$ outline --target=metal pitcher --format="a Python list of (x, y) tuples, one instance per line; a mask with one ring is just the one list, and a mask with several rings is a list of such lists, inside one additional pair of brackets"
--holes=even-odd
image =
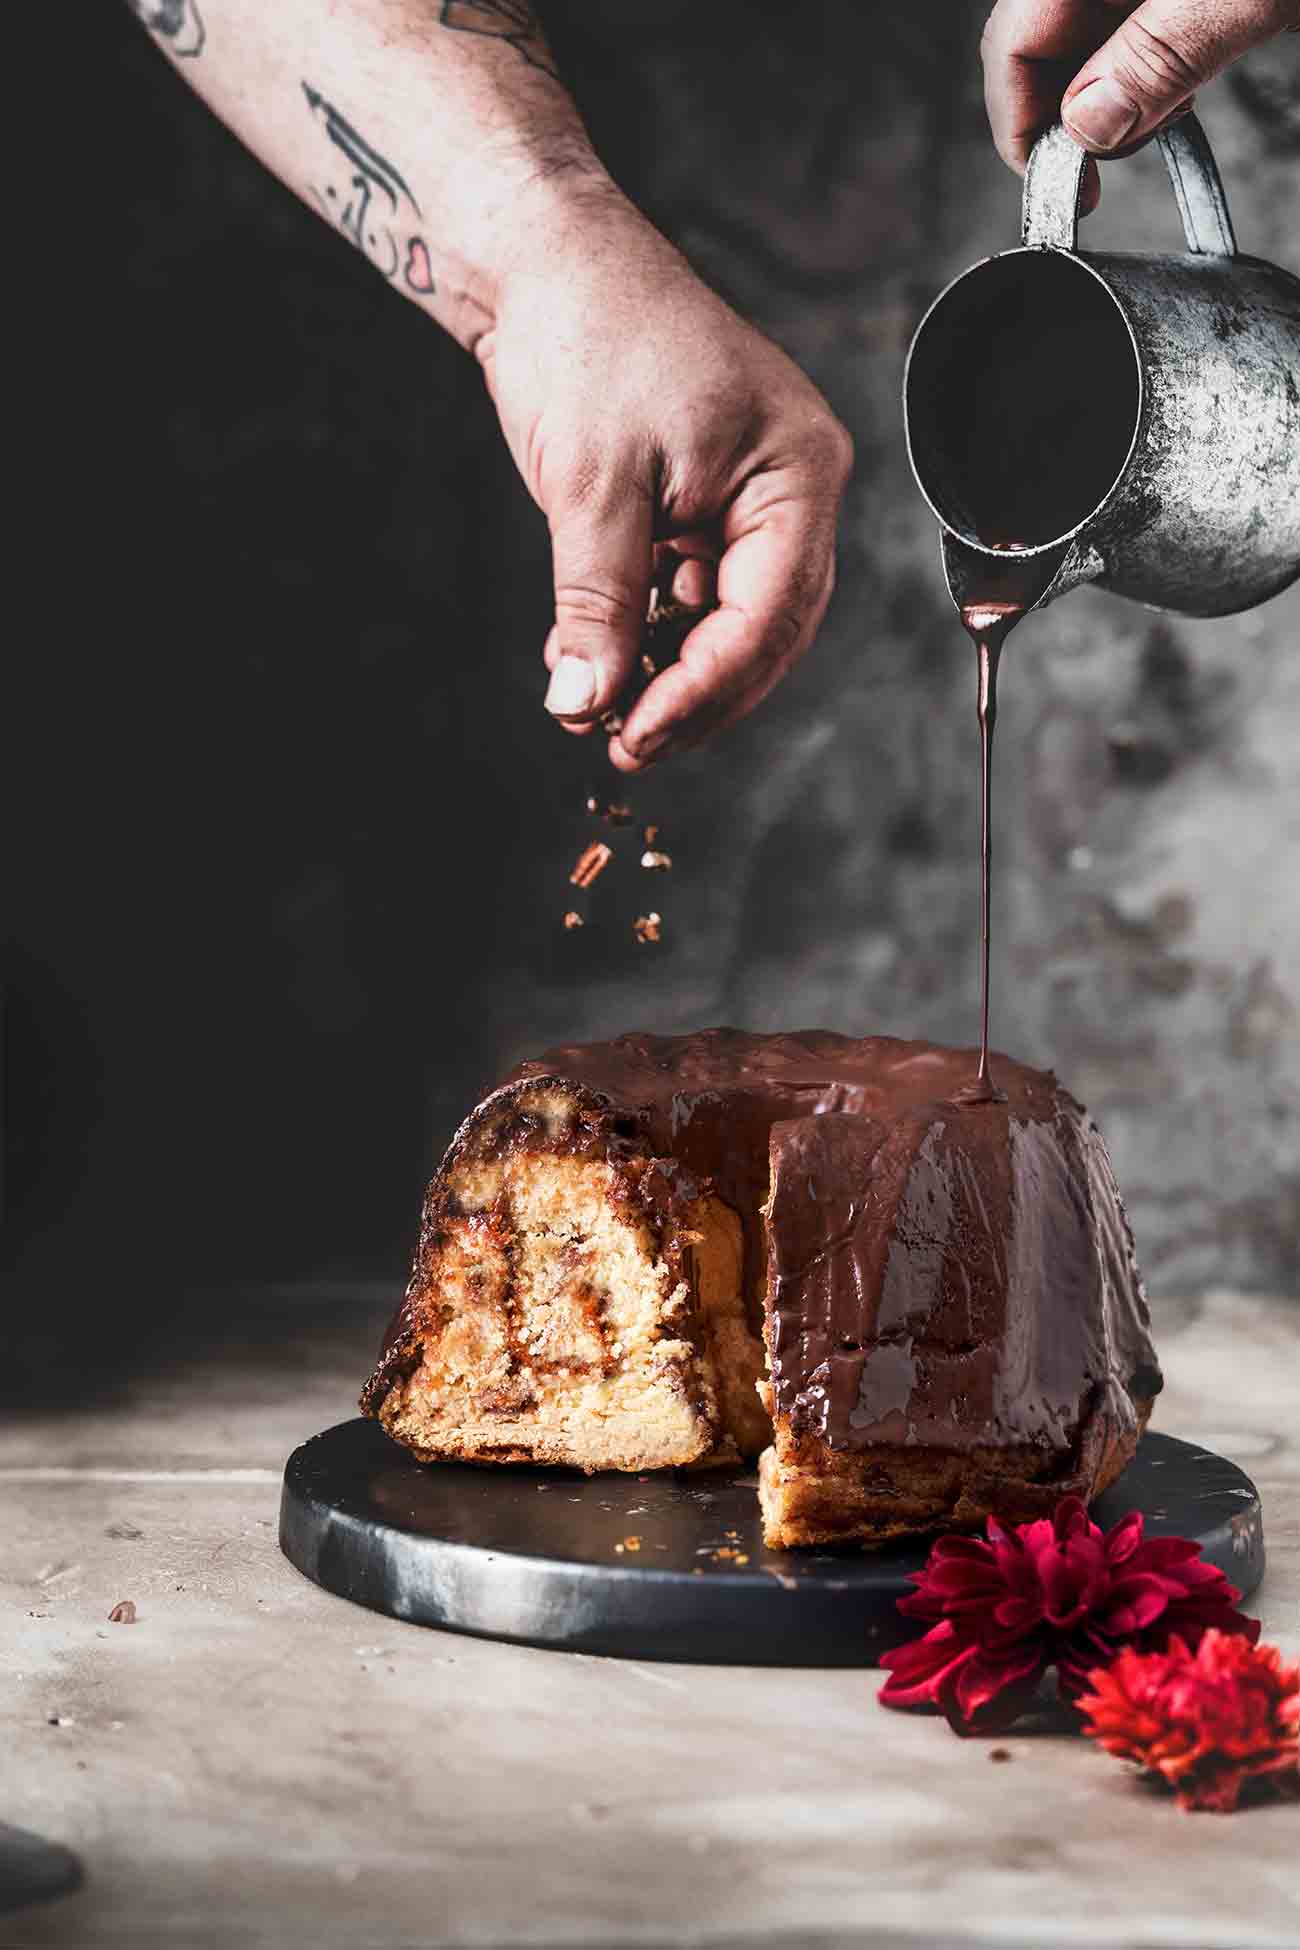
[(990, 257), (958, 277), (933, 304), (912, 340), (904, 386), (909, 455), (920, 490), (941, 523), (943, 562), (950, 592), (959, 607), (1012, 551), (1021, 587), (1041, 606), (1085, 581), (1154, 607), (1198, 617), (1231, 614), (1262, 603), (1300, 576), (1300, 280), (1286, 271), (1238, 253), (1217, 167), (1202, 129), (1190, 114), (1159, 138), (1187, 235), (1188, 255), (1095, 254), (1077, 250), (1078, 202), (1087, 157), (1060, 124), (1042, 136), (1032, 152), (1024, 188), (1023, 247)]

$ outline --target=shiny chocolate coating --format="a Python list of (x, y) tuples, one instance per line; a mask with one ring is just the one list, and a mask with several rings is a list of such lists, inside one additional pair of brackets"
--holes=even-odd
[[(765, 1036), (718, 1028), (679, 1038), (631, 1034), (611, 1042), (554, 1049), (515, 1071), (510, 1081), (556, 1075), (600, 1094), (625, 1134), (710, 1182), (745, 1222), (751, 1303), (759, 1306), (766, 1286), (768, 1346), (777, 1419), (844, 1452), (906, 1442), (954, 1450), (1018, 1443), (1067, 1452), (1086, 1409), (1104, 1407), (1120, 1432), (1136, 1428), (1135, 1401), (1148, 1401), (1161, 1386), (1132, 1238), (1102, 1140), (1086, 1114), (1051, 1075), (998, 1056), (999, 1101), (968, 1101), (977, 1053), (882, 1037), (857, 1040), (819, 1031)], [(766, 1240), (757, 1215), (771, 1193)]]

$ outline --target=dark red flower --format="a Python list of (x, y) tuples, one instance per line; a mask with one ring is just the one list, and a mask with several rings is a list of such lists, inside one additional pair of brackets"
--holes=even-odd
[(1172, 1631), (1194, 1648), (1211, 1626), (1255, 1642), (1260, 1626), (1233, 1609), (1240, 1594), (1215, 1567), (1201, 1560), (1199, 1544), (1179, 1538), (1144, 1540), (1142, 1515), (1133, 1512), (1104, 1534), (1089, 1518), (1083, 1502), (1071, 1496), (1058, 1505), (1052, 1517), (1008, 1529), (990, 1517), (985, 1539), (950, 1534), (935, 1542), (925, 1569), (911, 1579), (919, 1589), (897, 1603), (903, 1614), (933, 1622), (924, 1637), (885, 1654), (880, 1661), (891, 1673), (879, 1697), (886, 1706), (938, 1708), (960, 1732), (997, 1730), (1010, 1724), (1027, 1704), (1044, 1672), (1055, 1666), (1061, 1698), (1075, 1701), (1096, 1668), (1107, 1666), (1126, 1645), (1142, 1650), (1164, 1647)]
[(1210, 1629), (1194, 1652), (1175, 1635), (1164, 1653), (1123, 1650), (1109, 1666), (1089, 1674), (1092, 1691), (1078, 1697), (1079, 1710), (1090, 1719), (1083, 1730), (1113, 1754), (1132, 1759), (1173, 1789), (1182, 1808), (1232, 1812), (1245, 1791), (1300, 1795), (1300, 1665), (1284, 1667), (1279, 1650)]

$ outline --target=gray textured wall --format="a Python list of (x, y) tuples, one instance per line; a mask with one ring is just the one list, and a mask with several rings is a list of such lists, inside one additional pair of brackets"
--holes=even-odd
[[(0, 807), (7, 835), (0, 968), (9, 999), (9, 1210), (0, 1235), (7, 1294), (71, 1301), (80, 1320), (150, 1318), (144, 1294), (184, 1279), (332, 1274), (400, 1279), (424, 1171), (457, 1115), (498, 1065), (559, 1038), (717, 1022), (972, 1038), (977, 1004), (973, 676), (938, 575), (935, 536), (906, 471), (898, 409), (902, 356), (916, 317), (946, 278), (1016, 234), (1017, 190), (987, 146), (974, 53), (983, 7), (960, 0), (877, 4), (558, 0), (546, 10), (603, 154), (700, 270), (809, 368), (858, 438), (838, 594), (820, 645), (792, 682), (726, 744), (635, 785), (637, 809), (665, 822), (677, 870), (653, 890), (668, 927), (660, 952), (634, 948), (626, 925), (644, 890), (630, 863), (601, 882), (583, 933), (559, 931), (592, 762), (539, 711), (547, 568), (544, 529), (513, 476), (471, 366), (267, 178), (169, 75), (123, 10), (94, 10), (69, 122), (107, 185), (75, 254), (49, 238), (53, 311), (71, 335), (52, 352), (26, 470), (34, 511), (26, 563), (45, 600), (7, 702)], [(1164, 621), (1101, 596), (1076, 594), (1021, 632), (1007, 658), (1000, 736), (997, 1041), (1055, 1067), (1104, 1121), (1153, 1285), (1187, 1290), (1225, 1281), (1300, 1290), (1300, 593), (1214, 625)], [(1204, 99), (1245, 248), (1300, 268), (1300, 47), (1289, 41)], [(1154, 159), (1113, 166), (1090, 236), (1115, 248), (1175, 243), (1177, 221)]]
[[(628, 180), (704, 273), (790, 350), (822, 384), (859, 442), (836, 604), (817, 651), (772, 710), (731, 744), (722, 769), (695, 759), (673, 827), (681, 869), (671, 889), (672, 979), (648, 983), (639, 967), (584, 994), (553, 980), (521, 1004), (525, 961), (497, 991), (502, 1039), (520, 1051), (544, 1033), (727, 1020), (771, 1029), (803, 1022), (969, 1041), (977, 1012), (976, 758), (971, 661), (941, 588), (932, 524), (912, 488), (899, 435), (900, 367), (920, 307), (968, 262), (1016, 239), (1017, 190), (988, 150), (973, 50), (984, 8), (814, 6), (725, 52), (696, 48), (728, 9), (677, 9), (681, 41), (650, 30), (641, 70), (647, 128)], [(1094, 592), (1076, 594), (1024, 628), (1007, 653), (999, 734), (996, 1038), (1006, 1049), (1056, 1068), (1103, 1120), (1153, 1286), (1187, 1290), (1225, 1281), (1300, 1290), (1300, 589), (1254, 614), (1214, 624), (1165, 620)], [(1300, 50), (1285, 42), (1206, 95), (1203, 117), (1218, 151), (1244, 249), (1300, 270)], [(1096, 249), (1177, 248), (1179, 231), (1160, 163), (1146, 156), (1106, 169), (1103, 210), (1085, 229)], [(682, 785), (642, 785), (645, 804), (676, 802)]]

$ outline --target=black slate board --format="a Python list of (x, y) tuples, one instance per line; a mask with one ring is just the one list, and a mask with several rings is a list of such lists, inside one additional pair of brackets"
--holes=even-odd
[[(908, 1633), (894, 1606), (925, 1557), (924, 1544), (875, 1551), (767, 1551), (762, 1542), (753, 1470), (630, 1476), (520, 1467), (417, 1464), (372, 1421), (357, 1419), (325, 1431), (296, 1450), (286, 1466), (280, 1518), (280, 1545), (294, 1566), (328, 1591), (399, 1619), (523, 1644), (641, 1659), (800, 1666), (861, 1666)], [(1093, 1515), (1105, 1527), (1136, 1507), (1147, 1519), (1147, 1535), (1187, 1535), (1247, 1596), (1259, 1585), (1265, 1562), (1260, 1501), (1255, 1487), (1237, 1466), (1193, 1444), (1152, 1432), (1123, 1478), (1097, 1502)]]

